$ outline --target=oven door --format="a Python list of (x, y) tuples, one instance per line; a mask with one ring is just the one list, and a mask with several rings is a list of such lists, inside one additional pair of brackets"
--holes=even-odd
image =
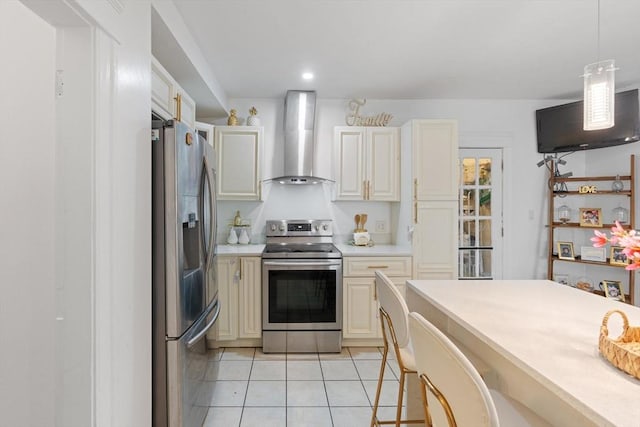
[(325, 260), (282, 260), (264, 259), (263, 264), (263, 330), (279, 331), (286, 330), (342, 330), (342, 263), (341, 259)]

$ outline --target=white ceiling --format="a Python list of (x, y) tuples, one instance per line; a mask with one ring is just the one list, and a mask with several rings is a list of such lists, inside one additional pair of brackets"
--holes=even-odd
[[(585, 64), (598, 61), (597, 39), (598, 0), (234, 0), (173, 0), (228, 98), (281, 98), (288, 89), (315, 89), (321, 98), (409, 99), (413, 98), (568, 99), (582, 97), (582, 73)], [(615, 59), (619, 69), (616, 74), (617, 90), (640, 85), (640, 0), (600, 0), (600, 59)], [(314, 71), (316, 77), (312, 83), (303, 82), (299, 75), (306, 70)]]

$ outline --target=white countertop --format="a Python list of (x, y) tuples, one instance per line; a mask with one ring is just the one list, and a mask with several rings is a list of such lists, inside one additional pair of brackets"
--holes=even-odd
[(216, 255), (223, 256), (227, 255), (236, 256), (261, 256), (263, 250), (265, 246), (264, 244), (221, 244), (217, 246)]
[[(514, 363), (555, 395), (560, 397), (599, 426), (636, 427), (640, 426), (640, 381), (613, 367), (598, 351), (598, 336), (603, 317), (608, 310), (619, 309), (625, 312), (631, 326), (640, 326), (640, 308), (544, 280), (520, 280), (472, 281), (440, 280), (436, 281), (410, 280), (408, 287), (497, 352)], [(609, 321), (610, 336), (617, 337), (620, 333), (620, 316), (613, 314)]]
[(343, 256), (412, 256), (411, 248), (406, 246), (386, 245), (376, 245), (371, 247), (365, 246), (357, 246), (346, 244), (335, 244), (336, 247), (342, 252)]

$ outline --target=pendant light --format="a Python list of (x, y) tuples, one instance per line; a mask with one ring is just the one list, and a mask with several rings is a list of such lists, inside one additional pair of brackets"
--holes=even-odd
[(615, 104), (614, 100), (615, 92), (615, 60), (609, 60), (600, 61), (600, 0), (597, 1), (597, 54), (598, 62), (586, 65), (584, 69), (584, 100), (583, 127), (586, 131), (610, 128), (614, 126)]

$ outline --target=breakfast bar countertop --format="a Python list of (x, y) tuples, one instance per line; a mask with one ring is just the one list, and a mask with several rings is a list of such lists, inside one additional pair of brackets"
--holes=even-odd
[[(584, 425), (635, 427), (640, 425), (640, 407), (637, 400), (640, 395), (640, 381), (615, 368), (598, 353), (598, 334), (605, 312), (616, 309), (625, 312), (632, 326), (640, 325), (640, 308), (545, 280), (517, 280), (471, 281), (441, 280), (436, 281), (412, 280), (407, 283), (407, 299), (410, 310), (421, 312), (472, 350), (497, 372), (502, 390), (541, 414), (554, 419), (552, 424), (565, 426)], [(620, 334), (621, 328), (620, 316), (611, 316), (609, 323), (609, 335), (614, 338)], [(562, 419), (559, 411), (552, 410), (550, 406), (564, 401), (566, 411), (574, 414)], [(578, 422), (580, 415), (586, 418)]]

